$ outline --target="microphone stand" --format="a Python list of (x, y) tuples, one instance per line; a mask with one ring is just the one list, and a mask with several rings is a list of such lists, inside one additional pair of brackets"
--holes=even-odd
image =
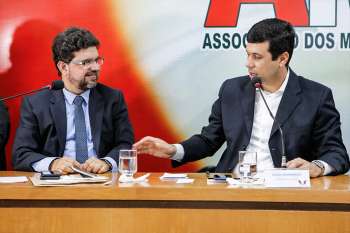
[(272, 113), (268, 106), (268, 105), (264, 96), (261, 89), (261, 84), (257, 85), (256, 85), (262, 98), (269, 113), (269, 114), (273, 120), (277, 124), (281, 138), (282, 156), (281, 166), (282, 168), (286, 168), (288, 166), (286, 165), (287, 161), (285, 151), (284, 137), (282, 128), (281, 127), (278, 121), (275, 120), (275, 118)]
[(22, 96), (34, 93), (47, 89), (55, 90), (59, 90), (64, 88), (64, 84), (62, 80), (54, 80), (51, 85), (47, 85), (41, 88), (34, 90), (22, 93), (7, 97), (3, 98), (0, 98), (0, 101), (2, 101), (6, 100), (11, 99)]
[(16, 95), (10, 96), (3, 98), (0, 99), (2, 101), (14, 98), (21, 96), (26, 95), (37, 92), (43, 90), (52, 88), (51, 87), (51, 85), (46, 85), (48, 86), (45, 86), (39, 89), (34, 90), (27, 92), (21, 93)]

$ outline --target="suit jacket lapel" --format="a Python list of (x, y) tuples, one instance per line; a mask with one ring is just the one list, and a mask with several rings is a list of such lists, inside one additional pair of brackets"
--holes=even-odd
[[(248, 144), (251, 136), (253, 122), (254, 114), (254, 110), (255, 92), (255, 88), (251, 85), (250, 80), (249, 82), (245, 82), (241, 89), (241, 103), (244, 115), (244, 121), (246, 126), (248, 137)], [(248, 77), (247, 80), (249, 79)]]
[(90, 123), (92, 134), (92, 138), (94, 146), (94, 148), (97, 154), (99, 153), (99, 149), (101, 134), (102, 123), (103, 117), (104, 108), (103, 99), (99, 92), (98, 91), (96, 87), (91, 90), (89, 100), (89, 111)]
[(60, 147), (60, 155), (63, 155), (65, 147), (66, 138), (67, 124), (66, 109), (64, 96), (62, 90), (55, 90), (57, 91), (52, 91), (52, 96), (50, 100), (51, 103), (50, 108), (51, 113), (53, 117), (54, 123), (57, 133), (57, 135)]
[(278, 126), (276, 122), (280, 122), (281, 128), (285, 122), (294, 111), (296, 107), (297, 107), (301, 100), (299, 94), (301, 90), (298, 79), (297, 75), (291, 70), (290, 69), (290, 74), (288, 82), (280, 103), (276, 114), (276, 119), (273, 125), (271, 132), (271, 136), (278, 130)]

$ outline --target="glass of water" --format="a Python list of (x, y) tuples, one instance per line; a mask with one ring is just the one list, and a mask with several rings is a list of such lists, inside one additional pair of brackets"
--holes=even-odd
[(239, 168), (240, 178), (242, 183), (249, 183), (253, 181), (253, 179), (257, 172), (257, 152), (247, 151), (239, 151)]
[(119, 155), (119, 164), (118, 169), (120, 174), (123, 175), (124, 175), (129, 178), (132, 178), (133, 176), (137, 171), (137, 151), (135, 150), (120, 150)]

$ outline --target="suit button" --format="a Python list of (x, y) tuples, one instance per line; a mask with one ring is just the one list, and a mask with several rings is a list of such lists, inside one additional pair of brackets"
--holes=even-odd
[(276, 148), (274, 147), (270, 149), (273, 151), (276, 151)]

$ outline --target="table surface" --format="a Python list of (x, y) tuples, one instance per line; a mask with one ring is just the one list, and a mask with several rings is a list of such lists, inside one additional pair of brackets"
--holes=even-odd
[[(334, 176), (336, 177), (329, 176), (311, 179), (311, 188), (267, 188), (259, 186), (249, 187), (233, 187), (226, 184), (207, 184), (206, 174), (202, 173), (189, 173), (188, 176), (195, 179), (192, 184), (176, 184), (175, 181), (163, 181), (158, 178), (164, 173), (151, 173), (147, 183), (137, 184), (122, 184), (118, 182), (118, 175), (115, 173), (103, 174), (111, 178), (112, 184), (108, 186), (104, 186), (101, 184), (83, 184), (58, 187), (34, 187), (30, 181), (24, 183), (4, 184), (0, 184), (0, 200), (145, 200), (150, 201), (154, 200), (167, 201), (216, 201), (227, 202), (231, 201), (248, 202), (274, 202), (329, 203), (350, 204), (350, 177), (346, 175)], [(0, 176), (25, 176), (29, 177), (35, 174), (28, 172), (6, 171), (2, 171)], [(145, 173), (139, 173), (135, 176), (143, 175)]]

